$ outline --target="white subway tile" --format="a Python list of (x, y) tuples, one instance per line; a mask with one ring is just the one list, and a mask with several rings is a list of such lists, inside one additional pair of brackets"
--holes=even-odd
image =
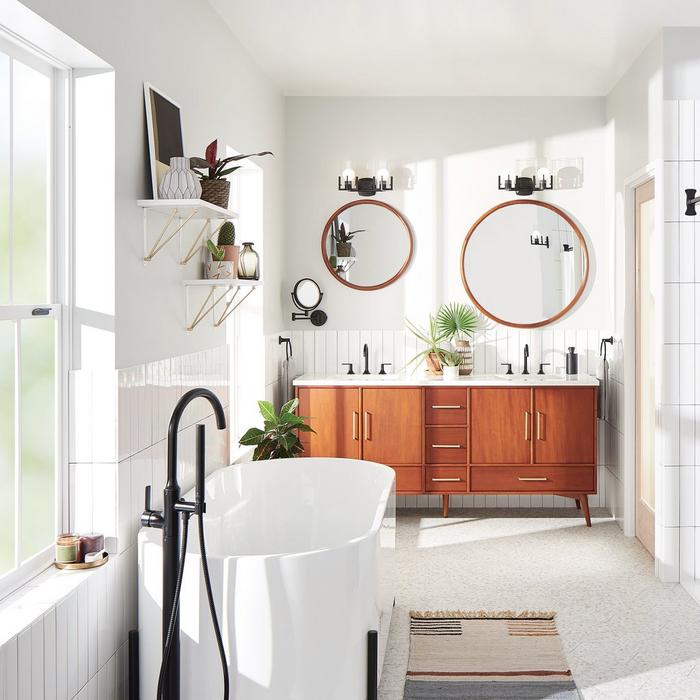
[(698, 189), (695, 163), (691, 161), (681, 161), (678, 165), (678, 190), (676, 196), (678, 204), (678, 221), (688, 221), (685, 215), (686, 203), (686, 189)]
[[(682, 283), (693, 283), (695, 280), (695, 258), (696, 254), (695, 237), (695, 227), (693, 222), (683, 222), (678, 224), (679, 234), (679, 277), (678, 281)], [(670, 247), (666, 246), (665, 256), (674, 254)], [(665, 224), (666, 228), (675, 224)]]
[(77, 638), (78, 650), (77, 654), (78, 676), (78, 686), (81, 687), (86, 684), (89, 678), (88, 668), (89, 650), (89, 591), (86, 581), (77, 589)]
[(663, 404), (675, 404), (679, 403), (680, 390), (679, 383), (680, 350), (678, 345), (664, 345), (662, 349), (662, 359), (663, 365), (661, 369), (662, 373), (662, 388), (661, 400)]
[(679, 346), (679, 403), (684, 404), (695, 404), (695, 352), (696, 346), (688, 344)]
[(56, 606), (56, 692), (57, 700), (68, 700), (68, 651), (67, 647), (68, 625), (68, 604), (65, 599)]
[(679, 159), (679, 104), (678, 100), (664, 100), (663, 107), (664, 152), (663, 156), (665, 160), (672, 160), (674, 161)]
[[(679, 166), (678, 162), (664, 162), (664, 221), (679, 221), (679, 204), (680, 200), (679, 171)], [(693, 185), (688, 186), (693, 188)], [(686, 211), (684, 206), (683, 211)]]
[(17, 636), (17, 700), (32, 700), (32, 635), (31, 628), (27, 628)]
[(44, 615), (44, 628), (43, 641), (44, 651), (43, 655), (44, 659), (44, 683), (43, 694), (44, 700), (56, 700), (57, 696), (57, 668), (56, 664), (57, 660), (56, 633), (56, 609), (53, 608)]
[(680, 232), (681, 226), (688, 227), (688, 224), (681, 224), (677, 222), (666, 222), (664, 225), (664, 240), (665, 244), (664, 257), (664, 282), (669, 283), (676, 283), (680, 281)]
[(662, 418), (662, 446), (663, 464), (668, 465), (679, 465), (679, 420), (678, 407), (671, 405), (664, 405), (661, 410)]
[(678, 343), (680, 330), (680, 285), (676, 284), (665, 284), (663, 287), (663, 324), (664, 332), (663, 341), (667, 343)]
[(661, 541), (657, 547), (657, 554), (659, 557), (659, 565), (658, 569), (659, 577), (662, 582), (679, 582), (679, 548), (680, 528), (676, 527), (661, 527)]
[(679, 490), (676, 497), (679, 501), (679, 505), (678, 509), (679, 513), (678, 524), (685, 527), (691, 527), (695, 525), (695, 466), (681, 466), (679, 469)]
[(695, 284), (681, 284), (679, 287), (679, 342), (684, 343), (695, 343)]
[(685, 586), (693, 585), (695, 577), (695, 527), (681, 527), (679, 535), (679, 554), (680, 564), (679, 568), (680, 582)]
[(684, 465), (693, 465), (695, 462), (695, 406), (679, 406), (679, 464)]

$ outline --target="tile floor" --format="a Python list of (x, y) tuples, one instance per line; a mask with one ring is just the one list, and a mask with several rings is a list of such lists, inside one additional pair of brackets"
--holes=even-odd
[(405, 511), (398, 518), (397, 549), (397, 599), (379, 695), (381, 700), (401, 699), (408, 652), (408, 611), (412, 609), (534, 609), (553, 610), (574, 677), (585, 698), (645, 699), (700, 698), (700, 608), (678, 584), (661, 584), (654, 576), (653, 560), (635, 539), (626, 538), (604, 510), (594, 510), (594, 527), (587, 529), (575, 511), (454, 511), (448, 519), (437, 518), (435, 512)]

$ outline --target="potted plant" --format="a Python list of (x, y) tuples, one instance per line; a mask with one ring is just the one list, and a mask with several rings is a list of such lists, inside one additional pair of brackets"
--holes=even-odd
[(236, 232), (233, 222), (226, 221), (219, 230), (217, 241), (217, 245), (224, 250), (224, 260), (234, 263), (234, 269), (238, 269), (239, 247), (235, 245)]
[(443, 380), (458, 380), (460, 373), (460, 365), (462, 361), (462, 353), (455, 351), (446, 351), (442, 353), (442, 364)]
[(352, 231), (347, 231), (343, 222), (340, 226), (334, 225), (333, 229), (332, 236), (336, 243), (336, 250), (337, 256), (343, 258), (352, 257), (352, 246), (351, 242), (355, 234), (366, 230), (360, 229)]
[(305, 418), (297, 415), (294, 412), (298, 405), (298, 399), (295, 398), (284, 404), (277, 415), (272, 404), (266, 401), (258, 401), (260, 412), (264, 420), (264, 428), (251, 427), (240, 439), (239, 445), (246, 446), (255, 446), (253, 461), (296, 457), (304, 451), (297, 432), (315, 432), (310, 426), (305, 423)]
[(235, 269), (233, 263), (224, 259), (225, 251), (222, 247), (215, 245), (212, 240), (207, 240), (207, 248), (211, 255), (212, 261), (205, 263), (206, 279), (228, 279), (235, 277)]
[(454, 341), (457, 352), (461, 354), (462, 358), (458, 372), (463, 375), (469, 375), (473, 370), (473, 351), (470, 344), (470, 340), (474, 335), (475, 331), (484, 326), (484, 319), (473, 307), (461, 302), (453, 302), (449, 304), (441, 304), (436, 317), (438, 328), (445, 336), (446, 340)]
[(430, 313), (428, 329), (424, 329), (418, 326), (407, 319), (405, 322), (408, 329), (426, 347), (409, 360), (406, 366), (416, 365), (424, 360), (426, 363), (428, 372), (435, 375), (442, 375), (442, 359), (446, 350), (441, 346), (447, 339), (445, 335), (438, 329), (436, 318)]
[(217, 158), (218, 152), (218, 139), (207, 145), (204, 159), (196, 157), (190, 158), (190, 167), (196, 171), (200, 179), (202, 188), (201, 199), (226, 209), (228, 205), (230, 189), (230, 181), (224, 178), (242, 166), (226, 167), (231, 163), (255, 156), (273, 155), (271, 151), (266, 151), (250, 154), (241, 154), (221, 159)]

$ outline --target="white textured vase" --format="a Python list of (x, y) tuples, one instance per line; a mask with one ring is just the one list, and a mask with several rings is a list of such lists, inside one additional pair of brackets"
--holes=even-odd
[(190, 169), (190, 159), (186, 157), (174, 157), (170, 159), (170, 166), (160, 183), (158, 191), (159, 197), (163, 199), (199, 199), (202, 191), (201, 185), (199, 179), (194, 171)]

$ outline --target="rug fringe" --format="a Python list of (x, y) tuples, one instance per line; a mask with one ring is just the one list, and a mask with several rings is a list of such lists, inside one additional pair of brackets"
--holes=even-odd
[(528, 610), (516, 612), (511, 610), (493, 611), (480, 610), (476, 611), (452, 610), (426, 611), (417, 611), (414, 610), (410, 611), (410, 618), (420, 619), (441, 618), (476, 619), (554, 619), (557, 612), (547, 611), (534, 611)]

